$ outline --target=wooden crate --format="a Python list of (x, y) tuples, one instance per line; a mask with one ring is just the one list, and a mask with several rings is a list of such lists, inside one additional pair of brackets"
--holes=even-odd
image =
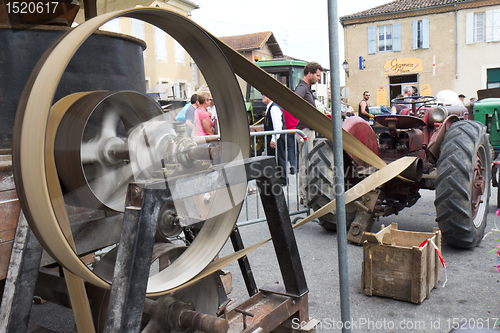
[(434, 228), (432, 233), (414, 232), (398, 230), (395, 222), (394, 223), (384, 228), (378, 233), (364, 233), (362, 270), (361, 279), (361, 287), (368, 296), (382, 296), (415, 303), (420, 303), (425, 299), (430, 297), (430, 293), (433, 288), (437, 288), (440, 277), (440, 271), (441, 265), (437, 252), (432, 244), (428, 243), (420, 249), (419, 245), (430, 237), (441, 251), (441, 233), (438, 228)]

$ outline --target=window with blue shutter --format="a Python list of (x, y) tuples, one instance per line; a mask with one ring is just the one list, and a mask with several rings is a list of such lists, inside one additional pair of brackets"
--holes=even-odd
[(400, 52), (401, 50), (401, 23), (395, 23), (392, 28), (393, 32), (393, 51), (396, 52)]
[(427, 49), (429, 48), (429, 19), (422, 19), (422, 48)]
[(429, 48), (430, 43), (429, 42), (429, 19), (423, 19), (421, 20), (414, 20), (412, 23), (412, 33), (413, 37), (412, 39), (413, 49), (422, 49)]
[(392, 36), (392, 25), (386, 25), (382, 26), (378, 26), (378, 51), (381, 52), (392, 51), (393, 47)]
[(413, 22), (412, 20), (412, 48), (414, 49), (418, 49), (418, 20), (414, 20)]
[(371, 26), (367, 28), (368, 36), (368, 54), (375, 54), (376, 52), (376, 28), (375, 26)]

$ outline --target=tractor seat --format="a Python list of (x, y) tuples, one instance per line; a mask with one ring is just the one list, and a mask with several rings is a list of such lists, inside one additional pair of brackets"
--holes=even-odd
[(420, 118), (412, 116), (402, 115), (378, 115), (380, 116), (375, 116), (374, 120), (381, 125), (385, 127), (399, 129), (414, 129), (414, 128), (418, 129), (426, 126), (426, 123)]

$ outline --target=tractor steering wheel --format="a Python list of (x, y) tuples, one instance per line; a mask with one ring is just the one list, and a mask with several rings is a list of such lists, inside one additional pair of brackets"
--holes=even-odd
[[(391, 101), (392, 103), (401, 104), (411, 104), (412, 106), (412, 113), (416, 114), (417, 116), (418, 112), (422, 107), (427, 106), (430, 102), (434, 102), (437, 98), (433, 96), (411, 96), (405, 97), (407, 96), (403, 97), (397, 97), (392, 99)], [(414, 105), (422, 103), (416, 110)]]

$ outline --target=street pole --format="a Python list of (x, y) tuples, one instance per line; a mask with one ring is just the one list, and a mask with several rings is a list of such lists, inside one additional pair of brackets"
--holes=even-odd
[(347, 256), (347, 239), (346, 224), (345, 205), (344, 182), (343, 152), (342, 141), (342, 122), (340, 92), (339, 48), (338, 31), (338, 21), (337, 0), (328, 0), (329, 43), (330, 65), (331, 99), (333, 144), (334, 166), (334, 185), (336, 204), (337, 230), (338, 254), (340, 295), (342, 330), (343, 333), (351, 333), (349, 290), (348, 259)]

